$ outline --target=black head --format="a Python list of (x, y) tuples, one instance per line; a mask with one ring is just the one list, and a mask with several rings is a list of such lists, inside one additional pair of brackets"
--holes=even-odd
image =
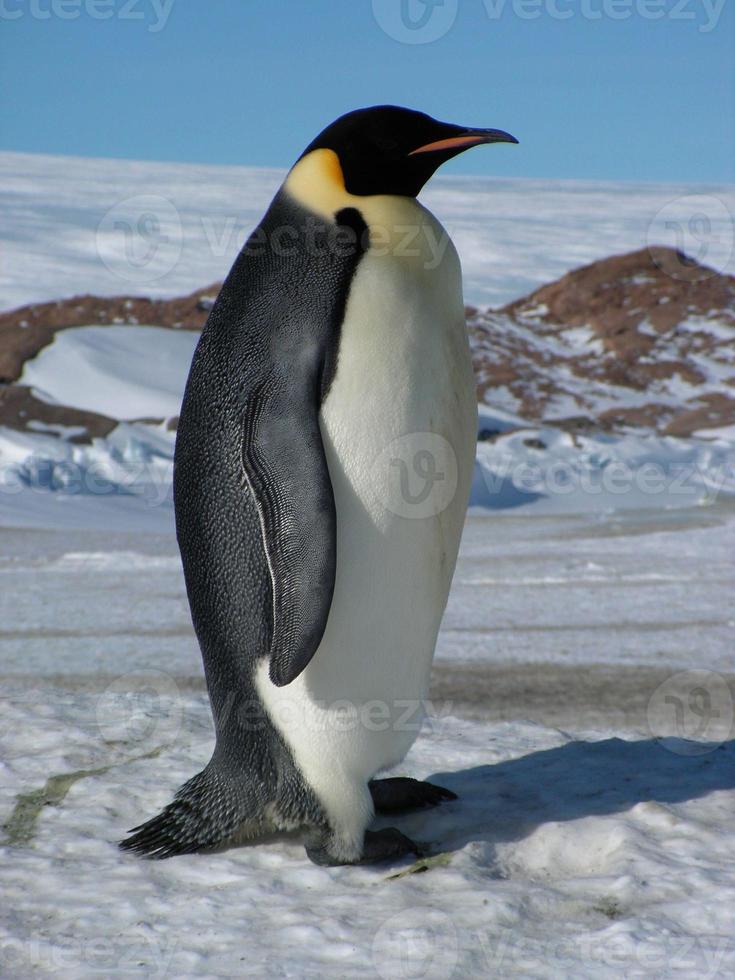
[(514, 137), (500, 130), (468, 128), (438, 121), (423, 113), (398, 106), (377, 106), (353, 111), (339, 118), (320, 133), (302, 155), (317, 149), (331, 149), (337, 154), (343, 171), (346, 190), (355, 195), (391, 194), (415, 197), (437, 168), (450, 159), (472, 146), (499, 142), (518, 143)]

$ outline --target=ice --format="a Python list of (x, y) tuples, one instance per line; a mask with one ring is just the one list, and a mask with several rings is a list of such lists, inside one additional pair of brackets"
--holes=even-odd
[[(0, 309), (78, 294), (178, 296), (223, 278), (250, 231), (255, 227), (285, 175), (283, 171), (254, 168), (58, 157), (0, 152), (0, 245), (4, 254), (0, 278)], [(462, 260), (467, 302), (495, 306), (511, 301), (585, 263), (646, 246), (660, 209), (667, 207), (667, 219), (688, 223), (694, 190), (705, 203), (715, 197), (735, 211), (733, 187), (548, 180), (436, 176), (420, 197), (450, 232)], [(712, 226), (705, 260), (720, 271), (735, 271), (730, 222), (724, 219), (728, 208), (710, 209)]]
[[(90, 978), (128, 973), (147, 976), (449, 977), (506, 975), (533, 978), (648, 976), (729, 976), (735, 968), (735, 836), (731, 818), (735, 786), (732, 695), (735, 513), (727, 504), (687, 509), (521, 518), (517, 512), (469, 519), (438, 648), (428, 721), (414, 748), (394, 773), (434, 779), (460, 795), (456, 804), (391, 819), (434, 854), (425, 873), (408, 874), (408, 860), (391, 867), (324, 869), (309, 864), (298, 835), (157, 863), (120, 854), (115, 840), (169, 801), (177, 786), (207, 762), (214, 738), (174, 535), (156, 509), (133, 497), (85, 498), (96, 517), (106, 507), (108, 528), (95, 531), (93, 518), (79, 531), (65, 518), (58, 529), (0, 528), (0, 691), (0, 879), (0, 963), (3, 975)], [(77, 515), (78, 495), (59, 505)], [(509, 699), (502, 678), (522, 694)], [(158, 524), (142, 526), (145, 514), (157, 515)], [(135, 503), (137, 512), (116, 508), (123, 501)], [(566, 705), (564, 722), (549, 718)]]

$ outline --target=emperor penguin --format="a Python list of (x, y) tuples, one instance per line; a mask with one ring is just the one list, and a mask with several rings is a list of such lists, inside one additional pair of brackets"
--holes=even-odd
[(151, 857), (170, 857), (276, 831), (303, 829), (309, 858), (321, 865), (369, 863), (420, 853), (420, 847), (395, 828), (368, 830), (376, 812), (394, 812), (456, 798), (444, 788), (405, 777), (375, 778), (404, 759), (421, 726), (435, 644), (456, 561), (475, 459), (477, 400), (465, 322), (459, 257), (445, 230), (416, 197), (439, 165), (474, 145), (518, 142), (503, 130), (460, 127), (399, 106), (377, 106), (349, 112), (324, 129), (303, 152), (235, 261), (207, 320), (191, 364), (175, 442), (174, 489), (176, 527), (192, 620), (201, 649), (217, 739), (211, 760), (157, 816), (133, 830), (120, 846)]

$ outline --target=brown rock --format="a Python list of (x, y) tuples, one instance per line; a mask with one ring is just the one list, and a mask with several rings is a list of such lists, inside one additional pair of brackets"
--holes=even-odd
[(105, 416), (65, 406), (49, 404), (38, 399), (28, 387), (13, 385), (0, 390), (0, 425), (17, 430), (65, 437), (62, 431), (45, 428), (54, 426), (72, 427), (83, 431), (69, 435), (69, 442), (86, 443), (95, 438), (107, 436), (116, 426), (118, 422)]
[[(502, 394), (515, 400), (515, 412), (528, 421), (548, 421), (566, 428), (578, 428), (577, 418), (587, 419), (588, 427), (609, 429), (639, 427), (685, 436), (698, 429), (728, 424), (735, 401), (735, 279), (705, 267), (670, 249), (656, 247), (600, 261), (576, 270), (497, 311), (480, 312), (468, 319), (480, 400), (492, 404)], [(567, 416), (557, 410), (560, 403), (569, 407)]]

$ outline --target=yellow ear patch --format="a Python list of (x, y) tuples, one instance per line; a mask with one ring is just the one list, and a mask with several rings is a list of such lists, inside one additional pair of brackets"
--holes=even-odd
[(285, 183), (285, 189), (305, 207), (331, 220), (336, 212), (349, 205), (355, 199), (346, 191), (343, 172), (338, 155), (331, 149), (322, 148), (314, 150), (299, 160), (288, 174)]
[(319, 154), (318, 163), (322, 170), (324, 175), (324, 179), (330, 181), (336, 186), (342, 189), (345, 188), (344, 176), (338, 155), (333, 150), (327, 149), (313, 151)]

